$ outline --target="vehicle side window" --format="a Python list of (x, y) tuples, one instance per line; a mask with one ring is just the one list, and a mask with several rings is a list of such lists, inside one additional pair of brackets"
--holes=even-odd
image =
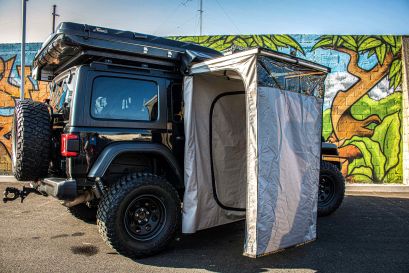
[(127, 78), (107, 77), (104, 76), (95, 78), (93, 82), (91, 104), (91, 116), (98, 119), (130, 120), (137, 121), (155, 121), (158, 117), (158, 86), (156, 82), (143, 80), (131, 79)]
[(68, 84), (66, 79), (61, 80), (61, 81), (54, 83), (53, 82), (54, 86), (52, 90), (50, 90), (50, 103), (53, 108), (57, 111), (61, 111), (64, 107), (64, 103), (68, 107), (70, 107), (73, 91), (75, 83), (72, 81)]

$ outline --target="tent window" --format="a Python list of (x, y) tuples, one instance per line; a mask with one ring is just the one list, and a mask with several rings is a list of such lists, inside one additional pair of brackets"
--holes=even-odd
[(324, 92), (324, 84), (326, 73), (310, 69), (301, 65), (277, 61), (271, 58), (264, 56), (259, 56), (257, 64), (258, 80), (259, 86), (264, 86), (277, 88), (281, 90), (285, 90), (307, 95), (311, 95), (322, 99)]

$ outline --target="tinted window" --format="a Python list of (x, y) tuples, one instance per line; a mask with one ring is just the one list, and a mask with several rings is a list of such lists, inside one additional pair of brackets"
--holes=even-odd
[(75, 85), (76, 78), (74, 73), (72, 73), (70, 78), (71, 78), (70, 82), (67, 77), (58, 82), (53, 83), (53, 88), (51, 88), (50, 99), (51, 106), (59, 112), (63, 109), (64, 105), (64, 103), (66, 103), (66, 107), (70, 107), (73, 92)]
[(91, 114), (93, 118), (108, 119), (132, 120), (141, 121), (152, 121), (157, 120), (158, 114), (158, 88), (156, 82), (123, 78), (105, 77), (98, 77), (93, 81), (93, 86), (91, 106)]

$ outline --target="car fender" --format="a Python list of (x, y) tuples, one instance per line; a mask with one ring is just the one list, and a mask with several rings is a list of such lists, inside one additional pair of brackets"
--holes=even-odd
[(176, 159), (172, 153), (164, 146), (160, 144), (151, 143), (120, 142), (122, 143), (114, 143), (107, 146), (101, 153), (98, 158), (94, 163), (88, 174), (88, 178), (94, 179), (99, 177), (103, 177), (105, 173), (115, 158), (117, 158), (120, 154), (125, 153), (134, 152), (141, 153), (154, 154), (159, 155), (165, 159), (171, 168), (178, 180), (177, 183), (180, 188), (184, 187), (182, 171)]

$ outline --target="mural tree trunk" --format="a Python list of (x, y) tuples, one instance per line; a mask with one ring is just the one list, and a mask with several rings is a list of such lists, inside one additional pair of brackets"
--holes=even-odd
[(358, 78), (358, 80), (352, 87), (345, 91), (338, 92), (333, 101), (331, 115), (331, 119), (333, 126), (335, 141), (340, 141), (351, 138), (356, 135), (368, 137), (373, 136), (373, 129), (366, 128), (369, 124), (374, 123), (379, 124), (381, 120), (378, 115), (371, 115), (362, 120), (358, 120), (353, 117), (350, 111), (351, 107), (366, 94), (384, 78), (387, 76), (389, 68), (393, 60), (393, 55), (390, 51), (386, 55), (383, 64), (378, 63), (375, 67), (368, 71), (363, 69), (358, 66), (359, 54), (352, 50), (344, 48), (339, 48), (336, 50), (347, 54), (351, 57), (347, 67), (348, 72)]

